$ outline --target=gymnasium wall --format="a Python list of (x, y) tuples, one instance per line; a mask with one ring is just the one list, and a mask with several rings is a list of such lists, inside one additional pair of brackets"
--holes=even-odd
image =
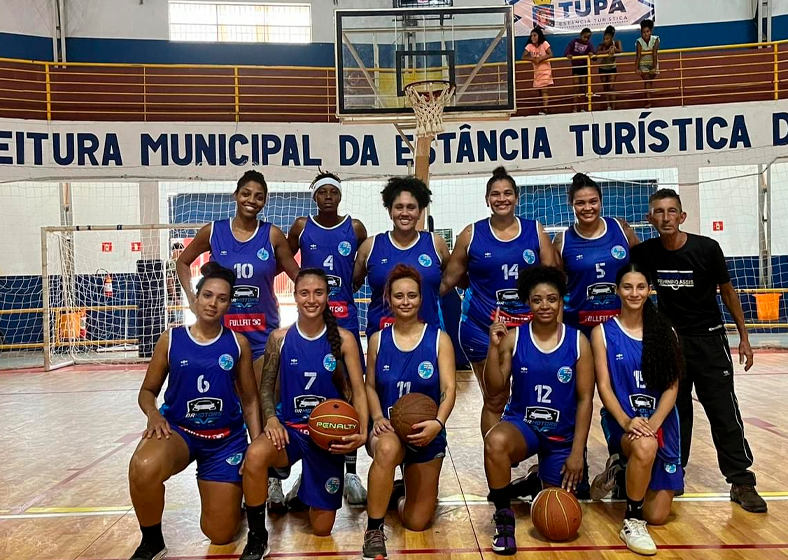
[[(168, 12), (166, 0), (145, 0), (142, 4), (137, 0), (67, 0), (66, 8), (67, 59), (73, 61), (147, 63), (198, 63), (333, 66), (333, 9), (391, 7), (389, 0), (339, 0), (336, 4), (328, 0), (312, 0), (313, 43), (308, 45), (173, 43), (168, 40)], [(655, 0), (657, 32), (661, 36), (663, 49), (751, 42), (756, 40), (753, 3), (749, 0), (692, 0)], [(52, 60), (52, 0), (1, 0), (0, 5), (0, 57)], [(783, 15), (779, 21), (775, 20), (775, 39), (788, 38), (788, 16)], [(455, 0), (455, 6), (502, 5), (501, 0)], [(638, 35), (636, 31), (621, 31), (619, 37), (627, 50), (631, 50)], [(555, 53), (562, 53), (571, 36), (557, 35), (550, 38)], [(775, 14), (788, 14), (785, 0), (775, 3)], [(518, 53), (523, 47), (525, 38), (518, 39)]]

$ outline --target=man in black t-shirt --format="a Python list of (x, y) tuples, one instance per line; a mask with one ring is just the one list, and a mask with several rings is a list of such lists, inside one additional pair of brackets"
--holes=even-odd
[(730, 499), (750, 512), (766, 512), (768, 506), (755, 489), (755, 474), (749, 470), (753, 462), (749, 445), (744, 435), (743, 425), (734, 390), (734, 369), (724, 325), (716, 296), (718, 287), (724, 304), (734, 318), (740, 337), (739, 352), (740, 364), (746, 359), (745, 372), (753, 366), (753, 356), (739, 299), (731, 283), (724, 256), (718, 243), (710, 238), (681, 231), (680, 226), (686, 219), (678, 193), (671, 189), (661, 189), (650, 197), (648, 221), (659, 231), (659, 237), (641, 243), (632, 249), (631, 260), (646, 267), (657, 292), (659, 309), (669, 317), (679, 336), (686, 365), (686, 376), (680, 383), (677, 405), (681, 426), (681, 464), (686, 467), (690, 450), (693, 420), (692, 388), (694, 384), (697, 397), (704, 408), (709, 421), (721, 471), (731, 485)]

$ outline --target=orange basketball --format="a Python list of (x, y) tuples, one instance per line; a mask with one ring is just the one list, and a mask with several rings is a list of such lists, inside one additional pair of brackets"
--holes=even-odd
[(315, 444), (328, 451), (332, 443), (340, 443), (343, 436), (356, 434), (360, 432), (360, 422), (358, 414), (350, 404), (340, 399), (328, 399), (318, 405), (312, 410), (308, 422), (311, 437)]
[(550, 487), (541, 491), (534, 500), (531, 506), (531, 516), (534, 526), (540, 534), (550, 541), (566, 541), (576, 536), (582, 520), (582, 512), (579, 502), (573, 494), (558, 487)]
[(412, 425), (428, 420), (432, 420), (437, 418), (438, 407), (434, 400), (428, 396), (418, 392), (414, 392), (405, 395), (398, 400), (392, 408), (390, 416), (390, 422), (396, 433), (402, 441), (407, 441), (407, 436), (414, 432)]

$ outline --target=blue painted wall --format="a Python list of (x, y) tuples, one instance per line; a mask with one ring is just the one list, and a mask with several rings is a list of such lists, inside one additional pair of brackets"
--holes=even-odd
[[(140, 63), (229, 64), (252, 65), (334, 66), (334, 43), (314, 43), (303, 45), (188, 43), (157, 40), (91, 38), (67, 38), (67, 59), (76, 62)], [(660, 36), (662, 48), (677, 48), (754, 42), (757, 38), (755, 23), (752, 19), (727, 22), (663, 26), (657, 26), (654, 32)], [(52, 38), (6, 33), (0, 33), (0, 57), (42, 60), (52, 60)], [(773, 18), (774, 39), (788, 39), (788, 15)], [(560, 56), (573, 36), (561, 34), (548, 36), (555, 56)], [(632, 51), (639, 32), (635, 30), (620, 31), (617, 36), (623, 43), (625, 50)], [(516, 40), (516, 56), (521, 55), (527, 40), (524, 36)], [(602, 34), (597, 32), (592, 38), (594, 45), (601, 40)]]

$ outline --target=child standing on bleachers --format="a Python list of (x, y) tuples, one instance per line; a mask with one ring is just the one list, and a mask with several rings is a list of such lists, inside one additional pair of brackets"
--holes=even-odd
[[(594, 47), (590, 40), (592, 31), (588, 28), (584, 28), (578, 37), (574, 38), (567, 46), (563, 55), (571, 61), (575, 87), (575, 102), (580, 104), (581, 110), (585, 110), (586, 104), (584, 100), (584, 89), (587, 84), (587, 79), (589, 67), (589, 63), (587, 59), (583, 58), (578, 59), (574, 58), (588, 56), (595, 57)], [(572, 111), (577, 113), (577, 107), (575, 106)]]
[(646, 107), (650, 108), (652, 104), (651, 96), (653, 87), (653, 81), (655, 77), (659, 72), (658, 59), (658, 52), (660, 45), (660, 41), (659, 37), (653, 34), (654, 21), (648, 19), (641, 21), (641, 37), (636, 40), (636, 72), (644, 81), (644, 90), (646, 98)]
[(522, 59), (532, 61), (534, 68), (534, 76), (533, 87), (539, 90), (542, 98), (542, 107), (539, 113), (541, 115), (546, 114), (548, 103), (548, 87), (554, 84), (552, 76), (552, 68), (549, 60), (553, 55), (549, 42), (546, 39), (542, 29), (537, 26), (531, 31), (529, 42), (526, 46)]
[(622, 45), (620, 41), (615, 39), (615, 27), (609, 26), (605, 29), (603, 42), (599, 44), (596, 50), (597, 55), (600, 61), (598, 70), (604, 93), (608, 110), (614, 109), (615, 95), (614, 91), (617, 72), (616, 55), (622, 52)]

